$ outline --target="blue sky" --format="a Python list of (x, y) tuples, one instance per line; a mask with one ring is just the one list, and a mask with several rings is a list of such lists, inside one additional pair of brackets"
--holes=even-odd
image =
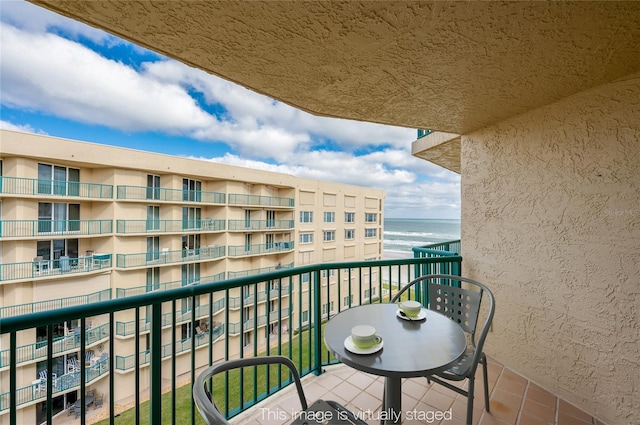
[(73, 21), (23, 1), (0, 0), (0, 124), (1, 128), (195, 158), (202, 160), (286, 173), (301, 177), (370, 187), (386, 190), (385, 215), (391, 218), (460, 218), (460, 180), (457, 174), (411, 156), (411, 143), (416, 137), (416, 130), (390, 126), (315, 116), (150, 51), (93, 28)]

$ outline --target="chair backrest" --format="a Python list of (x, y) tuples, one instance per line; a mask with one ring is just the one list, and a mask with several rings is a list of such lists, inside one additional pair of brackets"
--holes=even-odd
[(308, 406), (302, 387), (298, 372), (293, 362), (289, 359), (283, 356), (260, 356), (256, 357), (228, 360), (209, 367), (199, 374), (193, 386), (192, 396), (197, 408), (207, 425), (228, 425), (229, 423), (220, 411), (219, 411), (211, 394), (213, 392), (207, 386), (208, 380), (216, 374), (234, 369), (262, 365), (281, 364), (288, 367), (293, 377), (301, 404), (303, 410), (307, 410)]
[(452, 286), (431, 283), (429, 286), (429, 308), (442, 314), (450, 318), (456, 322), (468, 333), (475, 334), (476, 327), (482, 296), (482, 288), (478, 291), (469, 290)]
[[(473, 362), (475, 366), (470, 369), (471, 373), (475, 373), (475, 369), (482, 353), (482, 348), (491, 324), (495, 310), (495, 303), (493, 294), (486, 286), (472, 279), (453, 275), (425, 275), (414, 280), (406, 285), (392, 298), (391, 302), (397, 302), (405, 292), (411, 289), (416, 289), (420, 295), (426, 297), (424, 301), (430, 310), (436, 311), (456, 321), (471, 337), (471, 342), (475, 350)], [(487, 308), (481, 325), (477, 326), (481, 311), (481, 304), (486, 298)], [(420, 288), (420, 284), (426, 284), (427, 288)]]

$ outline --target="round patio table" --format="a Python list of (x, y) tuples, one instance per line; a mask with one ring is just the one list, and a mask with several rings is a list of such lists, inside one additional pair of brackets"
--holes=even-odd
[[(426, 319), (409, 321), (397, 316), (398, 308), (396, 304), (385, 303), (357, 306), (339, 313), (327, 322), (324, 333), (325, 344), (337, 359), (352, 368), (376, 375), (385, 377), (385, 398), (384, 403), (387, 422), (399, 423), (401, 415), (401, 379), (406, 378), (427, 376), (448, 369), (461, 358), (467, 348), (467, 340), (462, 328), (448, 317), (427, 309), (422, 310)], [(345, 340), (350, 334), (351, 328), (357, 325), (369, 325), (375, 327), (376, 333), (382, 337), (383, 347), (377, 352), (370, 354), (354, 354), (345, 348)]]

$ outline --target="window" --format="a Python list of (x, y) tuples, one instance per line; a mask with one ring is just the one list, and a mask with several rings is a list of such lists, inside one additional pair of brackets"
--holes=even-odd
[(300, 243), (302, 244), (306, 244), (313, 243), (313, 233), (300, 233)]
[(191, 338), (192, 333), (191, 324), (192, 323), (186, 323), (181, 326), (181, 339), (183, 340)]
[(156, 230), (160, 230), (160, 217), (159, 206), (147, 206), (147, 220), (146, 225), (147, 231)]
[(307, 310), (303, 310), (301, 316), (301, 321), (304, 323), (309, 321), (309, 311)]
[(351, 305), (353, 301), (353, 295), (348, 295), (350, 296), (345, 296), (343, 300), (343, 306), (345, 306), (346, 307)]
[(376, 223), (377, 221), (377, 214), (375, 213), (365, 213), (365, 222), (368, 223)]
[(154, 175), (147, 175), (147, 181), (146, 198), (151, 199), (160, 200), (160, 176)]
[(187, 257), (193, 255), (199, 255), (201, 246), (201, 234), (188, 234), (186, 235), (182, 235), (182, 243), (183, 257)]
[(53, 240), (43, 240), (37, 241), (37, 256), (42, 257), (43, 260), (54, 260), (49, 267), (56, 268), (60, 268), (60, 261), (54, 261), (60, 259), (60, 257), (65, 256), (72, 258), (78, 258), (78, 239), (55, 239)]
[(310, 279), (310, 273), (305, 273), (301, 274), (301, 283), (309, 283)]
[(335, 231), (324, 231), (323, 234), (323, 239), (325, 242), (330, 241), (335, 241)]
[(271, 210), (267, 210), (266, 213), (266, 227), (269, 228), (274, 228), (275, 226), (275, 211)]
[(38, 166), (38, 193), (43, 194), (66, 195), (75, 196), (79, 195), (80, 184), (79, 169), (65, 167), (39, 163)]
[(183, 201), (201, 202), (201, 196), (202, 182), (200, 181), (183, 178)]
[(183, 264), (182, 267), (181, 278), (182, 282), (182, 286), (193, 284), (197, 284), (200, 280), (200, 263), (193, 263), (189, 264)]
[(322, 314), (325, 315), (334, 310), (334, 303), (332, 300), (330, 303), (326, 303), (322, 305)]
[(252, 235), (250, 234), (245, 234), (245, 252), (251, 252), (252, 248)]
[(355, 237), (355, 230), (353, 229), (345, 229), (345, 234), (344, 239), (347, 240), (353, 240)]
[(326, 270), (322, 270), (322, 277), (325, 278), (327, 277), (327, 275), (331, 276), (331, 277), (335, 275), (336, 270), (334, 269), (332, 269), (328, 271)]
[(195, 299), (195, 306), (196, 308), (200, 306), (200, 296), (194, 296), (196, 297), (191, 297), (183, 298), (182, 301), (182, 311), (191, 311), (193, 308), (193, 304)]
[(267, 234), (265, 235), (266, 243), (266, 249), (269, 250), (273, 248), (274, 248), (274, 244), (275, 238), (274, 234)]
[(43, 233), (74, 231), (80, 231), (80, 204), (53, 203), (41, 202), (38, 205), (38, 232)]
[(335, 222), (335, 212), (324, 212), (324, 222), (327, 223), (331, 223)]
[(158, 236), (154, 237), (147, 237), (147, 261), (152, 261), (160, 259), (159, 253), (160, 255), (160, 250), (159, 237)]
[(201, 208), (189, 207), (182, 207), (182, 229), (200, 229), (201, 225)]
[(376, 237), (377, 233), (377, 229), (373, 228), (369, 228), (365, 229), (365, 237), (368, 238)]
[(376, 289), (374, 286), (371, 290), (367, 289), (364, 292), (364, 298), (370, 298), (370, 296), (375, 296), (376, 294)]
[(300, 214), (300, 222), (303, 223), (312, 223), (313, 221), (313, 212), (309, 211), (301, 211)]
[(355, 221), (355, 213), (351, 212), (345, 212), (345, 223), (354, 223)]
[(153, 267), (146, 270), (146, 287), (147, 291), (157, 290), (160, 286), (160, 267)]

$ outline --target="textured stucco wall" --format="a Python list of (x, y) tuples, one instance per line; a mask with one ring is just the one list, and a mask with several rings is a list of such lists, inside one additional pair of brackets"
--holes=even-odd
[(640, 148), (640, 73), (577, 95), (462, 137), (462, 233), (465, 274), (488, 284), (495, 291), (497, 307), (493, 330), (485, 347), (489, 354), (608, 424), (640, 424)]

